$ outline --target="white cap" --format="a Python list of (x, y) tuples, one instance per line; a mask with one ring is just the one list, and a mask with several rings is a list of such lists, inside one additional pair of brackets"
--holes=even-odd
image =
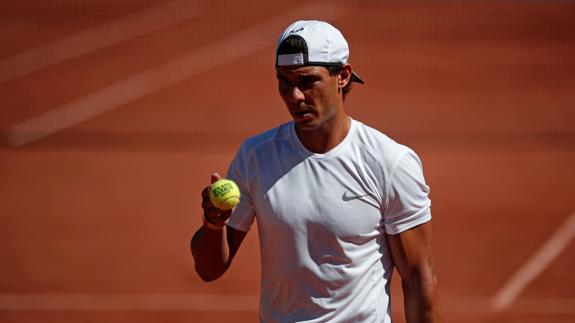
[[(349, 49), (348, 44), (341, 32), (329, 23), (315, 20), (301, 20), (293, 23), (284, 30), (277, 43), (276, 50), (276, 66), (295, 66), (299, 65), (306, 66), (327, 66), (340, 65), (348, 63), (349, 53)], [(287, 38), (299, 38), (305, 44), (301, 51), (278, 54), (281, 45)], [(364, 83), (355, 72), (352, 72), (352, 81)]]

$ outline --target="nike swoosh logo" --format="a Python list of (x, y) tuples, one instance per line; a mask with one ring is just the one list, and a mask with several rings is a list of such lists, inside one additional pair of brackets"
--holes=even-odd
[(348, 192), (346, 190), (342, 196), (342, 200), (348, 202), (346, 201), (350, 201), (362, 198), (363, 197), (368, 196), (368, 194), (360, 195), (347, 195)]

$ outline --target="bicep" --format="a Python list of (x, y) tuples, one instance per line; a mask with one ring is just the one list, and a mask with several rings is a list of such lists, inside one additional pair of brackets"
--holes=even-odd
[(389, 248), (393, 262), (404, 282), (408, 283), (413, 280), (421, 280), (434, 279), (433, 260), (431, 250), (431, 221), (430, 221), (394, 235), (388, 234), (387, 239)]

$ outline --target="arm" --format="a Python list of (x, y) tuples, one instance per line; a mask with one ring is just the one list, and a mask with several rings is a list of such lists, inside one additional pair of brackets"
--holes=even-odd
[[(248, 233), (231, 228), (225, 225), (232, 211), (223, 211), (218, 209), (213, 206), (209, 199), (208, 187), (202, 191), (202, 207), (204, 211), (204, 215), (212, 224), (204, 224), (194, 235), (191, 241), (191, 250), (195, 265), (195, 270), (203, 280), (207, 282), (215, 280), (222, 276), (229, 267), (243, 240)], [(212, 177), (212, 183), (219, 179), (220, 175), (214, 174)]]
[(440, 304), (436, 277), (433, 265), (433, 261), (431, 253), (431, 221), (418, 226), (395, 235), (387, 235), (388, 243), (393, 261), (402, 279), (402, 287), (404, 295), (404, 302), (407, 323), (433, 323), (442, 322), (441, 304)]
[(195, 264), (195, 270), (202, 279), (207, 282), (215, 280), (222, 276), (229, 267), (243, 240), (248, 232), (240, 231), (226, 226), (219, 230), (215, 230), (202, 226), (195, 234), (191, 241), (191, 250)]

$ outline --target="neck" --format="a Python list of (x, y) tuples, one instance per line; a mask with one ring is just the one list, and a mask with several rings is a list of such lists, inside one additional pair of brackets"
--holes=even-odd
[(311, 130), (304, 130), (300, 129), (296, 126), (295, 131), (304, 147), (310, 151), (316, 153), (325, 153), (336, 147), (338, 145), (344, 140), (348, 133), (351, 125), (351, 120), (346, 114), (342, 113), (341, 115), (336, 115), (331, 119), (329, 120), (319, 128)]

